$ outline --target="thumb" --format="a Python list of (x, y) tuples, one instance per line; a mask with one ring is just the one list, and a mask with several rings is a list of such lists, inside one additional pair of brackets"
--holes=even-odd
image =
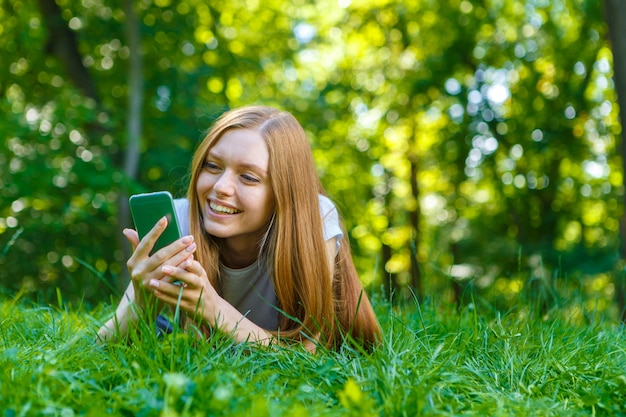
[(134, 252), (139, 243), (139, 237), (136, 231), (132, 229), (125, 228), (122, 232), (132, 246), (132, 249)]
[(205, 281), (210, 284), (206, 271), (199, 262), (192, 257), (191, 256), (189, 264), (184, 268), (189, 272), (192, 273), (198, 276), (204, 281)]

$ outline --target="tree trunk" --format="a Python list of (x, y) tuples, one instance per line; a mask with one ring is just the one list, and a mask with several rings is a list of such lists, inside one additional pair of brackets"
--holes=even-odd
[(411, 177), (410, 181), (411, 185), (412, 196), (416, 203), (416, 208), (409, 213), (409, 218), (412, 230), (411, 243), (410, 241), (411, 257), (411, 266), (410, 275), (411, 279), (410, 284), (413, 291), (417, 298), (418, 302), (422, 302), (424, 297), (423, 290), (423, 282), (418, 260), (419, 236), (420, 229), (419, 224), (420, 213), (419, 202), (420, 191), (417, 179), (418, 174), (417, 155), (414, 154), (409, 156), (409, 159), (411, 168), (410, 173)]
[(127, 143), (124, 164), (124, 172), (130, 179), (135, 179), (137, 175), (140, 156), (139, 152), (142, 127), (142, 107), (144, 90), (143, 81), (143, 61), (141, 47), (141, 32), (138, 19), (133, 9), (132, 0), (124, 0), (123, 5), (126, 17), (126, 33), (129, 50), (129, 56), (128, 79), (129, 86), (128, 107), (127, 132)]
[(46, 53), (50, 53), (58, 57), (64, 67), (69, 78), (83, 93), (86, 96), (92, 98), (98, 102), (98, 96), (92, 78), (83, 64), (81, 55), (78, 49), (78, 44), (74, 33), (62, 17), (60, 8), (54, 0), (39, 0), (39, 8), (44, 22), (48, 30), (48, 35), (46, 47)]
[(396, 274), (392, 273), (386, 271), (386, 267), (387, 263), (391, 260), (392, 255), (392, 251), (390, 246), (384, 243), (382, 245), (382, 260), (383, 286), (387, 299), (394, 305), (399, 292), (398, 283), (397, 284)]
[[(626, 37), (623, 29), (626, 28), (626, 9), (623, 0), (605, 0), (605, 16), (608, 26), (610, 39), (612, 46), (614, 66), (614, 79), (619, 107), (620, 107), (620, 121), (622, 128), (621, 152), (622, 160), (624, 188), (626, 189), (626, 136), (623, 131), (626, 127)], [(626, 323), (626, 272), (623, 265), (626, 258), (626, 211), (622, 216), (620, 223), (620, 242), (621, 240), (620, 252), (621, 264), (615, 281), (616, 289), (616, 298), (620, 311), (620, 317), (622, 322)], [(622, 204), (626, 207), (626, 193)]]
[[(143, 60), (141, 48), (141, 32), (140, 25), (131, 0), (124, 0), (122, 4), (126, 18), (126, 34), (129, 51), (128, 72), (128, 104), (126, 128), (127, 136), (126, 148), (124, 156), (124, 172), (127, 178), (133, 180), (137, 178), (140, 156), (140, 147), (142, 127), (142, 108), (144, 91), (143, 78)], [(118, 215), (119, 223), (122, 228), (132, 226), (128, 203), (128, 190), (122, 189), (118, 201)], [(124, 259), (128, 259), (131, 253), (129, 245), (119, 233), (120, 245), (124, 254)], [(128, 282), (128, 274), (125, 268), (122, 268), (123, 274), (118, 281), (118, 289), (123, 290)]]
[[(382, 245), (382, 271), (383, 275), (382, 280), (384, 284), (384, 289), (389, 301), (394, 305), (400, 296), (401, 290), (397, 278), (397, 274), (389, 272), (385, 269), (392, 256), (392, 248), (383, 242)], [(391, 197), (390, 188), (387, 188), (384, 195), (385, 210), (385, 214), (388, 220), (388, 227), (391, 227), (393, 223), (393, 215), (392, 210), (390, 207), (390, 201)], [(389, 183), (390, 180), (387, 173), (385, 176)]]

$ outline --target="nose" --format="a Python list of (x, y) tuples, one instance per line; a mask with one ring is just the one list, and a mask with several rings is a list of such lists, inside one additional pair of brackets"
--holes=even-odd
[(234, 182), (235, 179), (233, 175), (227, 171), (223, 171), (221, 175), (217, 178), (213, 186), (214, 191), (218, 194), (228, 196), (233, 195), (235, 187)]

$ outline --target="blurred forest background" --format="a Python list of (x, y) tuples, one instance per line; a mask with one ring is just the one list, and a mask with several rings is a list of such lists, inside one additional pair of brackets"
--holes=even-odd
[(570, 308), (569, 316), (579, 320), (599, 312), (618, 318), (622, 310), (623, 265), (620, 259), (620, 220), (623, 210), (623, 176), (619, 114), (608, 25), (603, 2), (588, 0), (264, 0), (114, 0), (2, 0), (0, 10), (0, 239), (0, 285), (5, 296), (18, 296), (45, 303), (63, 300), (92, 305), (115, 298), (126, 283), (125, 264), (129, 248), (122, 239), (121, 228), (130, 225), (126, 198), (134, 193), (167, 189), (177, 197), (185, 194), (190, 156), (205, 131), (226, 108), (255, 103), (273, 105), (292, 112), (309, 133), (322, 181), (344, 216), (361, 277), (371, 290), (393, 295), (396, 300), (431, 297), (444, 302), (464, 304), (484, 300), (499, 309), (510, 309), (523, 300), (532, 300), (546, 313), (552, 307)]

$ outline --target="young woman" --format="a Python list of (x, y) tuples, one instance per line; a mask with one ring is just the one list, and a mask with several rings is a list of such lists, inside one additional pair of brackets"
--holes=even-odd
[(291, 114), (267, 107), (252, 106), (229, 111), (220, 117), (199, 146), (193, 158), (187, 198), (175, 201), (184, 237), (149, 256), (154, 243), (167, 224), (165, 217), (140, 242), (135, 230), (127, 229), (123, 232), (133, 247), (133, 253), (127, 263), (132, 280), (114, 316), (98, 331), (101, 341), (125, 335), (143, 313), (156, 307), (179, 305), (186, 316), (186, 325), (193, 325), (207, 335), (216, 328), (237, 340), (266, 344), (291, 341), (301, 342), (311, 351), (318, 345), (336, 348), (350, 338), (370, 349), (381, 337), (380, 327), (354, 267), (349, 247), (336, 208), (326, 196), (317, 176), (309, 144), (304, 130)]

